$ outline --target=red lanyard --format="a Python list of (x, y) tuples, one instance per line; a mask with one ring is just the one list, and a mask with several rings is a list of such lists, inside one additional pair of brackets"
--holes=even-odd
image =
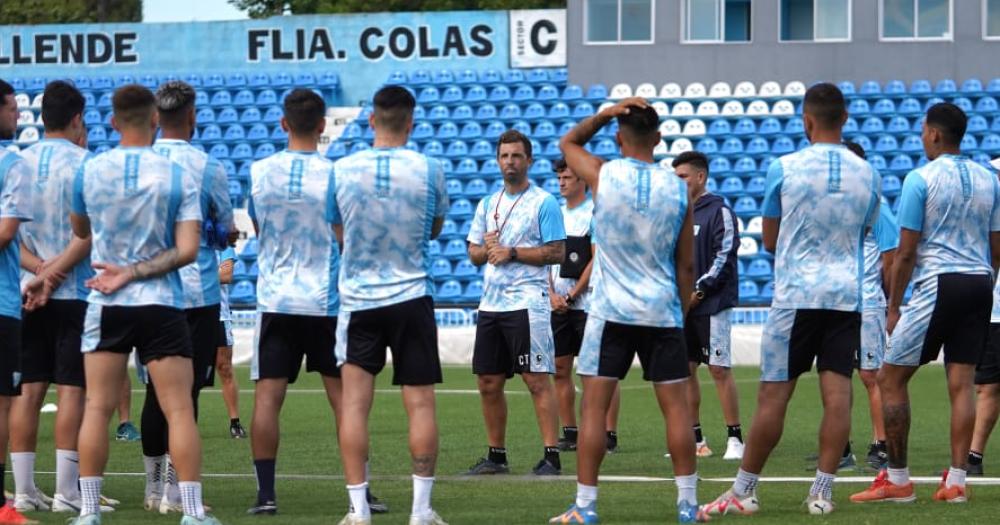
[(523, 196), (527, 193), (528, 189), (524, 189), (508, 210), (506, 215), (502, 224), (499, 221), (499, 208), (502, 197), (505, 193), (504, 189), (498, 195), (497, 202), (494, 214), (494, 220), (497, 225), (497, 238), (499, 239), (500, 235), (507, 223), (513, 210), (520, 201)]

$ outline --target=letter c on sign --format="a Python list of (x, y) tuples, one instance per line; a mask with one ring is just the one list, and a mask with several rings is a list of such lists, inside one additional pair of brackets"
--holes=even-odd
[[(557, 44), (557, 39), (552, 36), (557, 30), (555, 24), (548, 20), (540, 20), (531, 27), (530, 36), (530, 42), (533, 50), (540, 55), (547, 55), (551, 54), (555, 51)], [(546, 40), (543, 44), (542, 40), (543, 35)]]

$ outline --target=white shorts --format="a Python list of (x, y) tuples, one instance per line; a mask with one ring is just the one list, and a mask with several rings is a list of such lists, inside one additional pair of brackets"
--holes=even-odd
[(877, 370), (881, 368), (887, 342), (886, 327), (886, 311), (882, 308), (862, 310), (862, 322), (861, 343), (857, 365), (860, 370)]

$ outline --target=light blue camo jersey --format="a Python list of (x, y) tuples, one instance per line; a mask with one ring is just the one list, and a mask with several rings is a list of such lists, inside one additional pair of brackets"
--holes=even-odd
[[(118, 147), (90, 159), (76, 175), (74, 184), (73, 213), (90, 218), (92, 234), (91, 261), (125, 266), (149, 259), (175, 246), (175, 230), (177, 222), (200, 221), (202, 217), (198, 197), (198, 189), (191, 177), (180, 165), (146, 147)], [(92, 289), (87, 301), (96, 305), (134, 306), (155, 305), (184, 308), (184, 299), (179, 273), (173, 270), (162, 276), (131, 282), (109, 296)]]
[[(567, 236), (575, 236), (579, 237), (592, 235), (592, 228), (594, 209), (594, 201), (588, 196), (581, 204), (574, 208), (570, 209), (565, 204), (561, 207), (561, 211)], [(552, 265), (550, 274), (553, 291), (560, 296), (565, 296), (576, 286), (578, 279), (560, 277), (560, 265)], [(588, 288), (574, 302), (569, 308), (573, 310), (587, 310), (590, 293)]]
[(978, 274), (992, 274), (989, 239), (990, 232), (1000, 231), (1000, 185), (995, 174), (964, 156), (942, 155), (933, 161), (910, 172), (904, 180), (898, 217), (900, 227), (921, 233), (917, 249), (917, 260), (913, 278), (914, 284), (945, 273)]
[(432, 260), (427, 249), (435, 219), (443, 219), (447, 212), (449, 203), (445, 185), (445, 176), (439, 162), (416, 152), (402, 148), (376, 148), (351, 155), (335, 162), (335, 221), (343, 224), (344, 251), (342, 256), (340, 282), (341, 308), (345, 311), (369, 310), (432, 295), (435, 288), (429, 271)]
[[(220, 321), (232, 321), (232, 316), (229, 298), (231, 284), (220, 284)], [(231, 247), (227, 247), (226, 250), (218, 252), (218, 256), (220, 265), (226, 261), (236, 261), (236, 255), (235, 250)]]
[(602, 320), (631, 325), (662, 327), (683, 327), (683, 318), (676, 273), (676, 246), (688, 209), (687, 185), (669, 168), (632, 159), (618, 159), (606, 163), (601, 167), (594, 214), (595, 241), (598, 245), (592, 273), (592, 293), (589, 314)]
[[(19, 155), (0, 149), (0, 219), (9, 218), (19, 219), (22, 223), (33, 220), (31, 183), (32, 177), (30, 168)], [(21, 299), (19, 273), (20, 267), (20, 246), (15, 237), (0, 253), (0, 316), (21, 319)]]
[(249, 212), (258, 229), (258, 277), (257, 292), (259, 312), (315, 316), (336, 316), (340, 308), (337, 284), (340, 256), (333, 230), (334, 210), (333, 162), (316, 153), (285, 150), (252, 164)]
[[(193, 181), (199, 191), (199, 200), (202, 217), (206, 220), (211, 220), (231, 231), (233, 226), (233, 215), (225, 169), (220, 162), (183, 140), (159, 139), (153, 145), (154, 150), (179, 164), (190, 173)], [(209, 245), (209, 241), (203, 234), (196, 261), (179, 269), (185, 298), (185, 308), (194, 308), (221, 303), (220, 288), (218, 277), (218, 262), (216, 250)]]
[(818, 309), (861, 312), (862, 308), (862, 289), (864, 270), (864, 241), (866, 229), (874, 226), (879, 213), (880, 191), (880, 176), (873, 167), (841, 145), (820, 143), (774, 160), (769, 168), (763, 205), (763, 217), (781, 219), (775, 258), (775, 290), (771, 308), (790, 309)]
[[(551, 242), (564, 241), (566, 237), (562, 215), (557, 201), (551, 194), (531, 183), (524, 192), (511, 196), (504, 190), (484, 198), (479, 203), (467, 239), (471, 243), (485, 247), (485, 237), (488, 232), (499, 231), (499, 244), (506, 247), (523, 248), (539, 247)], [(540, 299), (544, 298), (544, 304), (548, 306), (548, 267), (528, 265), (515, 261), (496, 266), (487, 262), (484, 277), (484, 285), (479, 310), (491, 312), (504, 312), (524, 310), (541, 303)]]
[(865, 238), (864, 247), (864, 265), (863, 300), (865, 309), (884, 309), (887, 303), (883, 287), (883, 275), (882, 254), (897, 249), (899, 242), (899, 229), (895, 216), (887, 202), (882, 199), (875, 225), (869, 231)]
[[(73, 236), (69, 217), (72, 203), (74, 178), (77, 172), (90, 156), (89, 152), (64, 139), (44, 139), (20, 153), (33, 173), (33, 221), (25, 224), (19, 229), (21, 241), (30, 252), (41, 259), (47, 261), (59, 256), (69, 243)], [(85, 281), (94, 275), (88, 255), (69, 272), (65, 281), (52, 294), (50, 298), (60, 300), (86, 300), (90, 290), (84, 285)], [(34, 277), (29, 272), (23, 272), (23, 278)]]

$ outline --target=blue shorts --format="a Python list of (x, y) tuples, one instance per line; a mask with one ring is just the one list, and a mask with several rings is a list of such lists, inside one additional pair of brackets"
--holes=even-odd
[(876, 370), (880, 369), (884, 356), (887, 342), (886, 329), (886, 312), (884, 308), (863, 309), (862, 316), (861, 344), (857, 361), (857, 367), (861, 370)]

